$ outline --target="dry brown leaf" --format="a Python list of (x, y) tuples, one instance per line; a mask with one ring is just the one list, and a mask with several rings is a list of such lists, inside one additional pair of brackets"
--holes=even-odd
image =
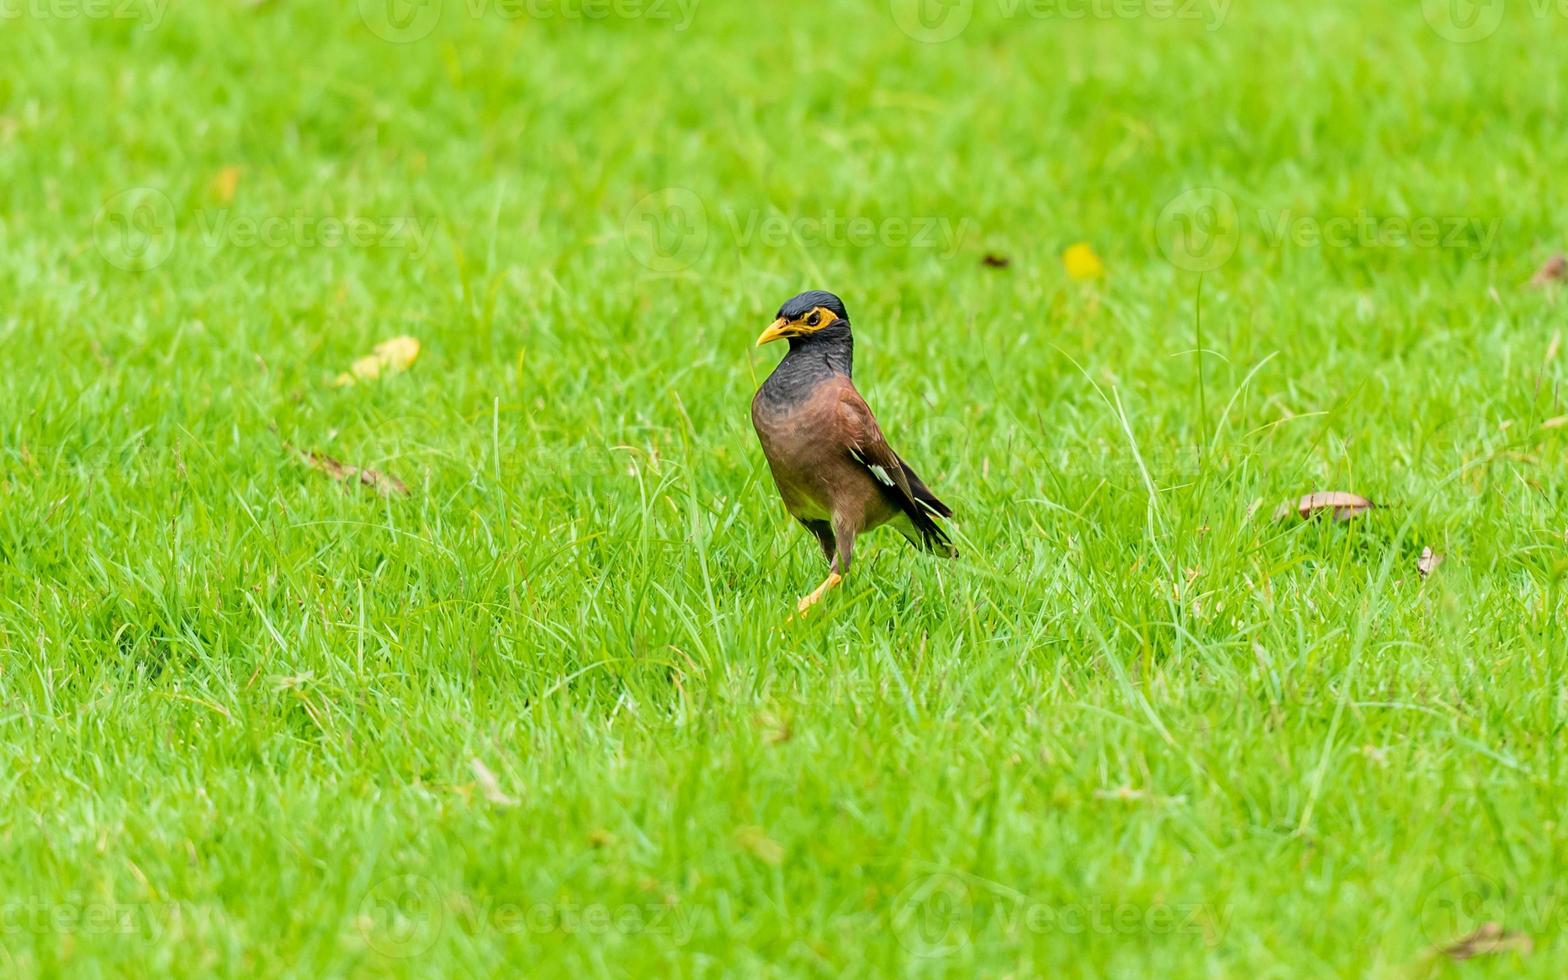
[(1308, 495), (1295, 502), (1286, 502), (1277, 509), (1274, 515), (1276, 521), (1285, 520), (1294, 515), (1306, 520), (1325, 512), (1332, 512), (1335, 521), (1348, 521), (1378, 507), (1374, 503), (1358, 495), (1342, 492), (1321, 492)]
[(1441, 563), (1445, 560), (1445, 556), (1436, 552), (1429, 546), (1424, 548), (1417, 564), (1417, 569), (1423, 579), (1432, 574)]
[(334, 382), (337, 386), (348, 386), (364, 381), (374, 380), (388, 374), (400, 373), (410, 368), (420, 355), (421, 345), (417, 339), (405, 335), (377, 344), (372, 353), (355, 361), (348, 372), (339, 375)]
[(788, 719), (770, 711), (764, 711), (758, 715), (756, 721), (764, 739), (768, 744), (773, 745), (781, 744), (790, 740), (793, 734), (792, 725)]
[(514, 798), (508, 795), (501, 789), (498, 778), (481, 760), (476, 757), (471, 760), (470, 767), (478, 785), (486, 800), (497, 805), (508, 806), (515, 806), (519, 802)]
[(986, 253), (982, 259), (982, 265), (991, 268), (1001, 269), (1009, 267), (1012, 261), (1009, 257), (996, 253)]
[(1534, 288), (1544, 288), (1548, 285), (1568, 279), (1568, 255), (1558, 254), (1549, 259), (1537, 272), (1531, 280), (1530, 285)]
[(782, 863), (785, 853), (784, 847), (769, 837), (762, 828), (753, 826), (741, 828), (735, 835), (737, 843), (765, 863), (776, 866)]
[(395, 476), (372, 469), (349, 466), (329, 456), (313, 451), (300, 451), (300, 455), (306, 464), (343, 483), (357, 483), (372, 488), (383, 497), (408, 496), (410, 491), (406, 484)]
[(1452, 960), (1461, 961), (1487, 955), (1495, 955), (1508, 952), (1517, 952), (1522, 956), (1531, 954), (1534, 943), (1528, 935), (1518, 932), (1508, 932), (1497, 922), (1486, 922), (1469, 935), (1441, 948), (1441, 952)]
[(209, 183), (209, 187), (213, 197), (219, 205), (226, 205), (232, 201), (235, 196), (242, 172), (240, 167), (231, 165), (222, 168), (215, 174)]

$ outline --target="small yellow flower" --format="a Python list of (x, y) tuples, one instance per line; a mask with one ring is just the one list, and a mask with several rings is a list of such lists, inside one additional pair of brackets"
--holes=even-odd
[(1106, 274), (1103, 262), (1088, 243), (1077, 243), (1068, 248), (1063, 256), (1063, 262), (1069, 276), (1074, 280), (1083, 281), (1101, 278)]

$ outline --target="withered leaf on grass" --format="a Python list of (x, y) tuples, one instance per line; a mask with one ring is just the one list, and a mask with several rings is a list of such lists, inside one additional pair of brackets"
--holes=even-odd
[(406, 484), (395, 476), (372, 469), (349, 466), (329, 456), (313, 451), (300, 451), (300, 456), (306, 464), (343, 483), (356, 483), (372, 488), (383, 497), (408, 496), (410, 491)]
[(410, 368), (420, 355), (421, 345), (414, 337), (401, 336), (377, 344), (372, 353), (355, 361), (348, 372), (339, 375), (334, 382), (339, 387), (350, 386), (359, 382), (375, 380), (385, 375), (400, 373)]
[(209, 188), (214, 199), (221, 205), (227, 205), (234, 199), (242, 173), (240, 166), (230, 165), (220, 169), (209, 182)]
[(483, 795), (488, 802), (503, 806), (516, 806), (518, 801), (504, 792), (501, 788), (498, 778), (478, 757), (471, 759), (470, 768)]
[(1343, 492), (1321, 492), (1308, 495), (1297, 501), (1284, 503), (1276, 511), (1273, 518), (1277, 521), (1285, 520), (1294, 515), (1304, 520), (1313, 518), (1325, 512), (1331, 512), (1335, 521), (1347, 521), (1359, 516), (1376, 507), (1374, 503), (1359, 495)]
[(771, 745), (781, 744), (790, 740), (793, 735), (792, 725), (788, 719), (771, 711), (765, 711), (758, 715), (756, 722), (765, 741)]
[(1452, 960), (1461, 961), (1485, 955), (1495, 955), (1508, 952), (1517, 952), (1521, 955), (1529, 955), (1533, 949), (1533, 940), (1524, 933), (1507, 931), (1498, 922), (1486, 922), (1469, 935), (1441, 948), (1441, 952)]
[(736, 842), (746, 850), (765, 863), (776, 866), (782, 863), (785, 856), (785, 848), (769, 836), (761, 827), (752, 826), (739, 828), (735, 836)]
[(1417, 569), (1423, 579), (1432, 574), (1441, 563), (1445, 560), (1445, 556), (1436, 552), (1429, 546), (1424, 548), (1417, 563)]
[(1531, 280), (1530, 285), (1534, 288), (1543, 288), (1553, 283), (1560, 282), (1568, 278), (1568, 256), (1558, 254), (1549, 259), (1537, 272)]

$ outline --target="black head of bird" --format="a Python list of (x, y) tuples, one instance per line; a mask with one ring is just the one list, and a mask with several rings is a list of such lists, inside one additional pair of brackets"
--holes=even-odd
[(850, 329), (847, 311), (838, 296), (825, 291), (816, 290), (802, 293), (783, 304), (778, 311), (775, 320), (756, 341), (759, 347), (780, 339), (789, 339), (792, 349), (800, 344), (833, 339), (840, 335), (848, 335)]
[(887, 444), (877, 422), (852, 382), (853, 342), (847, 312), (839, 297), (820, 290), (798, 295), (781, 306), (774, 321), (758, 338), (757, 346), (788, 338), (790, 350), (759, 390), (752, 403), (753, 422), (778, 489), (790, 514), (815, 536), (831, 569), (827, 581), (799, 603), (802, 614), (848, 574), (856, 536), (887, 522), (923, 551), (954, 555), (949, 538), (936, 519), (950, 517), (951, 512)]

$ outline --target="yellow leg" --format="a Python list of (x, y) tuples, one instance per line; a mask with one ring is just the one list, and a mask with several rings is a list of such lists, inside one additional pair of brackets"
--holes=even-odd
[(843, 581), (843, 576), (834, 570), (820, 586), (809, 595), (798, 601), (797, 612), (803, 618), (811, 608), (821, 601), (828, 591), (837, 586)]

